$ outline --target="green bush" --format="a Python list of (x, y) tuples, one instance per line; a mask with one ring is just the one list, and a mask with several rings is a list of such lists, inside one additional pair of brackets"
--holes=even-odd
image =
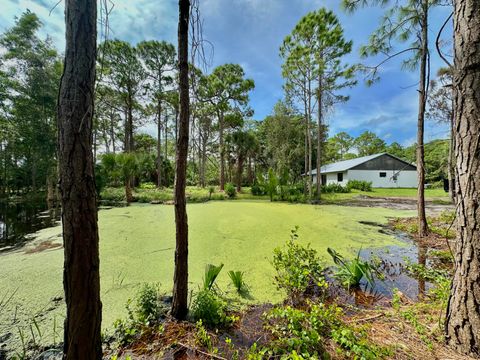
[(331, 183), (327, 185), (322, 185), (321, 190), (324, 193), (348, 193), (350, 192), (350, 188), (342, 186), (342, 185), (335, 183)]
[(157, 185), (152, 182), (143, 182), (145, 183), (141, 183), (139, 186), (140, 189), (156, 189)]
[(202, 289), (196, 295), (192, 305), (191, 312), (192, 316), (195, 321), (201, 320), (203, 324), (209, 327), (221, 327), (230, 325), (234, 322), (234, 317), (228, 316), (227, 313), (227, 304), (216, 294), (212, 290)]
[(135, 312), (135, 319), (142, 323), (146, 323), (155, 322), (159, 320), (161, 313), (162, 308), (160, 304), (160, 289), (158, 284), (151, 284), (145, 283), (140, 289), (136, 295)]
[(227, 183), (225, 186), (225, 192), (229, 198), (234, 198), (236, 195), (236, 190), (234, 185), (230, 183)]
[(359, 180), (349, 180), (347, 183), (346, 187), (349, 189), (354, 189), (367, 192), (371, 192), (372, 190), (372, 182), (363, 181)]
[(253, 186), (252, 184), (251, 191), (252, 195), (257, 196), (265, 195), (266, 193), (264, 189), (260, 185), (256, 184), (254, 184)]
[(298, 233), (297, 235), (298, 227), (296, 227), (291, 233), (290, 239), (288, 240), (283, 248), (274, 248), (273, 265), (277, 273), (275, 280), (278, 288), (286, 291), (288, 295), (294, 299), (308, 290), (315, 286), (325, 289), (327, 284), (323, 274), (324, 269), (316, 251), (308, 246), (305, 247), (297, 243)]

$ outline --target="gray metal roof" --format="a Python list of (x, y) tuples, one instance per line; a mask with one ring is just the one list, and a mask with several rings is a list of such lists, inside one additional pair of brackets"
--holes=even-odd
[[(329, 164), (325, 165), (321, 167), (321, 173), (343, 172), (348, 170), (354, 167), (371, 160), (381, 156), (388, 153), (381, 153), (377, 154), (361, 157)], [(312, 175), (316, 175), (317, 169), (312, 170)]]

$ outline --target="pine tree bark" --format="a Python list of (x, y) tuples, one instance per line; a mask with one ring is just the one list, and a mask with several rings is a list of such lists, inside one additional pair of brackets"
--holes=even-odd
[(62, 219), (64, 246), (64, 286), (67, 311), (64, 329), (64, 359), (102, 359), (101, 328), (101, 314), (98, 235), (96, 197), (92, 149), (92, 128), (94, 108), (94, 91), (96, 56), (96, 0), (67, 0), (65, 8), (66, 18), (66, 45), (64, 69), (59, 93), (58, 110), (59, 171), (62, 208)]
[(318, 81), (318, 114), (317, 137), (317, 150), (316, 169), (317, 167), (316, 174), (316, 196), (317, 200), (321, 200), (321, 151), (322, 129), (322, 77), (320, 73)]
[(455, 142), (456, 170), (456, 190), (457, 242), (455, 254), (455, 271), (447, 310), (446, 325), (446, 342), (459, 352), (475, 357), (480, 357), (480, 148), (479, 144), (480, 140), (480, 2), (476, 0), (456, 0), (454, 10), (454, 37), (455, 59), (454, 84)]
[(224, 146), (225, 148), (224, 141), (224, 120), (223, 113), (220, 113), (218, 117), (219, 119), (219, 140), (220, 162), (220, 176), (219, 180), (220, 190), (222, 191), (224, 190), (225, 182), (225, 155)]
[(428, 233), (428, 227), (426, 218), (425, 203), (425, 193), (424, 189), (425, 181), (424, 143), (424, 122), (426, 106), (427, 67), (428, 51), (428, 22), (429, 0), (423, 0), (422, 5), (421, 28), (422, 28), (421, 43), (420, 76), (419, 87), (419, 104), (417, 128), (417, 149), (416, 153), (418, 186), (417, 195), (418, 230), (418, 235), (421, 237), (425, 237)]
[(157, 176), (157, 187), (160, 188), (162, 187), (162, 158), (161, 154), (162, 146), (161, 140), (162, 128), (161, 120), (162, 110), (162, 105), (160, 99), (157, 106), (157, 118), (158, 116), (157, 123)]
[(175, 256), (174, 285), (173, 292), (172, 315), (178, 319), (184, 319), (188, 312), (188, 222), (187, 218), (185, 190), (186, 184), (186, 172), (188, 151), (189, 133), (189, 107), (188, 54), (188, 32), (190, 5), (190, 0), (179, 0), (178, 46), (179, 80), (179, 95), (180, 109), (178, 127), (178, 135), (176, 157), (175, 198), (176, 245)]

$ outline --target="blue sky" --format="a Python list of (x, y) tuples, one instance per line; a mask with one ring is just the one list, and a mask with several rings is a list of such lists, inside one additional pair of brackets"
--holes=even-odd
[[(354, 49), (347, 59), (349, 63), (361, 62), (372, 65), (382, 58), (361, 60), (358, 54), (359, 47), (367, 42), (369, 35), (376, 29), (383, 11), (377, 8), (363, 9), (353, 14), (346, 14), (339, 7), (340, 0), (199, 0), (204, 23), (204, 37), (214, 45), (212, 67), (228, 62), (240, 64), (245, 69), (247, 76), (255, 80), (256, 88), (251, 94), (251, 106), (255, 112), (254, 119), (262, 119), (271, 113), (274, 104), (283, 97), (281, 70), (282, 61), (277, 52), (284, 38), (304, 15), (323, 6), (333, 10), (338, 16), (344, 28), (346, 38), (354, 41)], [(418, 74), (401, 70), (399, 59), (382, 66), (380, 82), (370, 87), (365, 86), (360, 76), (358, 86), (343, 93), (350, 96), (350, 101), (336, 106), (335, 110), (327, 118), (331, 135), (344, 130), (355, 136), (366, 130), (371, 130), (389, 142), (397, 141), (403, 145), (410, 145), (415, 141), (418, 100), (416, 87)], [(114, 6), (110, 18), (111, 38), (117, 38), (136, 43), (145, 39), (160, 39), (176, 43), (177, 2), (170, 0), (113, 0)], [(64, 46), (63, 1), (49, 14), (58, 0), (2, 0), (2, 11), (0, 15), (0, 32), (13, 25), (14, 18), (28, 8), (40, 17), (45, 26), (43, 32), (51, 36), (56, 47), (62, 52)], [(450, 10), (444, 6), (435, 10), (431, 20), (432, 27), (430, 34), (432, 45), (437, 32)], [(447, 128), (430, 121), (426, 125), (426, 141), (447, 136)], [(443, 64), (432, 50), (432, 75)]]

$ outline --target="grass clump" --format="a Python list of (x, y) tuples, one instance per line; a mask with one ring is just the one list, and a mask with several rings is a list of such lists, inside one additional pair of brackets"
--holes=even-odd
[(207, 264), (205, 268), (205, 273), (203, 281), (203, 290), (211, 290), (214, 285), (217, 278), (219, 274), (223, 268), (224, 264), (223, 263), (218, 266), (211, 264)]
[(240, 271), (236, 271), (230, 270), (228, 274), (232, 282), (232, 283), (239, 294), (246, 293), (248, 292), (248, 287), (245, 282), (244, 279), (244, 272)]

